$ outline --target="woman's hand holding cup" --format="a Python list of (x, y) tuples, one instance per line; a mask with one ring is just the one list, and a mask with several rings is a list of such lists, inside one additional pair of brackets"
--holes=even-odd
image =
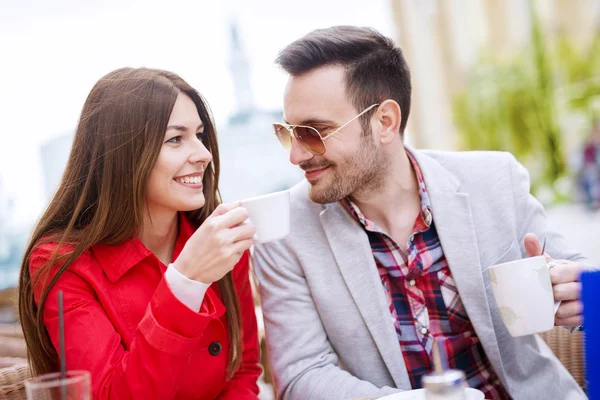
[(250, 222), (243, 223), (248, 219), (248, 211), (242, 207), (240, 202), (227, 204), (220, 204), (189, 239), (177, 259), (172, 265), (181, 273), (190, 279), (208, 284), (219, 280), (232, 270), (244, 252), (250, 248), (254, 242), (253, 237), (256, 232), (255, 226)]

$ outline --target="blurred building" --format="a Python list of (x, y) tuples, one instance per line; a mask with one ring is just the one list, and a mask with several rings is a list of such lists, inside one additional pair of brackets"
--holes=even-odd
[[(409, 140), (416, 146), (423, 148), (456, 149), (457, 137), (452, 121), (452, 97), (464, 83), (469, 71), (483, 50), (500, 57), (510, 55), (528, 40), (532, 21), (529, 9), (529, 0), (390, 0), (398, 36), (397, 40), (403, 49), (411, 70), (413, 87), (413, 103), (407, 131)], [(576, 42), (584, 44), (591, 39), (590, 33), (598, 27), (600, 12), (600, 0), (532, 0), (547, 33), (565, 33)]]
[(0, 181), (0, 262), (5, 259), (9, 256), (9, 244), (8, 240), (9, 226), (9, 216), (11, 212), (11, 206), (10, 201), (2, 190), (2, 185)]
[(287, 189), (302, 179), (302, 174), (300, 169), (290, 164), (287, 153), (280, 144), (273, 133), (272, 123), (283, 121), (282, 110), (261, 110), (255, 105), (251, 79), (251, 66), (236, 25), (231, 24), (230, 69), (233, 78), (236, 103), (235, 112), (230, 116), (226, 124), (218, 127), (219, 145), (221, 160), (221, 172), (220, 189), (224, 202), (233, 201), (274, 191)]
[(17, 285), (18, 277), (22, 255), (25, 248), (30, 226), (17, 226), (13, 218), (14, 203), (12, 198), (8, 194), (4, 192), (0, 181), (0, 291), (9, 287), (13, 287)]
[(40, 151), (44, 184), (44, 190), (47, 202), (49, 201), (58, 187), (64, 170), (66, 166), (71, 148), (73, 139), (73, 134), (70, 133), (54, 138), (42, 145)]

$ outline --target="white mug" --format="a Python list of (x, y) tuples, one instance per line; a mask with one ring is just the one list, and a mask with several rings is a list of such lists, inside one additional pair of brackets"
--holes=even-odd
[(549, 266), (544, 256), (537, 256), (496, 265), (488, 268), (488, 273), (491, 281), (493, 293), (503, 321), (510, 334), (515, 337), (548, 331), (554, 327), (554, 316), (561, 302), (554, 302), (553, 290), (549, 273)]
[(281, 191), (247, 199), (241, 201), (242, 205), (249, 213), (249, 220), (256, 226), (256, 233), (254, 237), (256, 243), (263, 243), (283, 238), (290, 232), (290, 196), (289, 191)]

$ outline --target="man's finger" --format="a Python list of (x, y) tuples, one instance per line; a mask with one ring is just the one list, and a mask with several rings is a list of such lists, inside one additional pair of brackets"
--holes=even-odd
[(570, 283), (565, 283), (554, 285), (553, 287), (554, 301), (562, 301), (579, 300), (581, 296), (581, 283), (577, 282), (568, 282)]
[(582, 302), (578, 301), (563, 301), (558, 309), (556, 314), (556, 318), (560, 319), (571, 318), (569, 317), (579, 316), (583, 310), (583, 306)]
[(561, 265), (561, 263), (552, 260), (549, 264), (551, 267), (554, 263), (557, 266), (552, 267), (549, 272), (551, 280), (554, 285), (565, 283), (574, 282), (579, 282), (580, 276), (584, 269), (581, 265), (574, 263), (565, 264)]
[(582, 314), (577, 316), (573, 316), (568, 318), (555, 318), (555, 325), (560, 326), (577, 326), (582, 324), (583, 322), (583, 318)]
[(524, 246), (527, 253), (529, 257), (533, 257), (542, 255), (542, 246), (539, 241), (535, 234), (529, 232), (524, 238)]

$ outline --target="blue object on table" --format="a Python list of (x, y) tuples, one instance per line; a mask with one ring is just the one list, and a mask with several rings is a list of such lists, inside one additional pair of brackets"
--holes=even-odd
[(586, 371), (588, 387), (588, 395), (591, 400), (600, 400), (600, 271), (582, 273), (581, 277), (582, 289), (582, 299), (584, 311), (585, 339), (586, 365)]

